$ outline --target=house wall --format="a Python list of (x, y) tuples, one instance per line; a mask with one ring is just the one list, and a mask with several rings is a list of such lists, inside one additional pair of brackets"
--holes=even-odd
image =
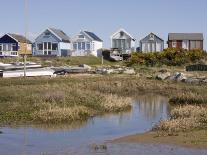
[(142, 52), (159, 52), (163, 51), (164, 47), (164, 41), (152, 33), (150, 34), (140, 41), (140, 47)]
[[(129, 53), (131, 53), (129, 52), (135, 50), (135, 41), (133, 41), (131, 37), (127, 34), (124, 32), (120, 31), (120, 32), (116, 34), (111, 37), (111, 48), (116, 48), (121, 49)], [(126, 43), (123, 44), (123, 42), (124, 42)], [(121, 41), (122, 43), (120, 43)]]
[[(34, 50), (33, 54), (39, 56), (45, 55), (44, 54), (44, 52), (43, 51), (39, 51), (37, 47), (37, 44), (40, 44), (45, 42), (58, 43), (58, 51), (52, 51), (51, 55), (61, 56), (61, 49), (60, 49), (61, 47), (59, 43), (62, 41), (49, 31), (47, 30), (45, 31), (42, 33), (35, 39)], [(49, 33), (49, 35), (44, 34), (46, 33)]]
[[(171, 48), (182, 48), (182, 40), (178, 40), (180, 41), (168, 41), (168, 47)], [(173, 47), (173, 42), (176, 42), (176, 47)]]
[(91, 54), (95, 56), (100, 56), (101, 49), (103, 48), (103, 42), (95, 41), (92, 42), (92, 47), (94, 43), (94, 49), (92, 49), (92, 53)]
[[(32, 44), (20, 43), (19, 43), (14, 39), (7, 35), (4, 35), (4, 36), (0, 38), (0, 44), (8, 46), (6, 45), (10, 44), (11, 47), (11, 44), (15, 44), (16, 45), (15, 49), (17, 50), (13, 51), (3, 51), (2, 49), (1, 53), (2, 51), (1, 55), (2, 54), (1, 56), (18, 56), (24, 54), (28, 55), (32, 55)], [(12, 53), (15, 53), (13, 52), (17, 52), (17, 55), (12, 55)]]
[[(85, 56), (91, 54), (95, 56), (99, 56), (101, 54), (99, 54), (101, 49), (103, 48), (103, 42), (95, 41), (94, 41), (86, 35), (84, 33), (80, 32), (79, 34), (75, 36), (72, 40), (72, 56)], [(73, 44), (76, 43), (82, 43), (82, 42), (86, 43), (90, 43), (90, 49), (88, 50), (83, 50), (85, 49), (80, 50), (78, 49), (74, 49)], [(84, 38), (80, 38), (77, 36), (82, 35), (84, 36)]]
[[(181, 48), (189, 50), (194, 49), (196, 48), (192, 48), (191, 41), (189, 40), (182, 40), (184, 41), (180, 40), (178, 41), (176, 41), (176, 45), (177, 43), (176, 48)], [(203, 41), (196, 41), (199, 45), (199, 47), (198, 45), (196, 49), (204, 50), (203, 49)], [(173, 41), (168, 41), (168, 46), (169, 48), (173, 48), (172, 43), (173, 45)], [(194, 42), (195, 40), (192, 41)]]

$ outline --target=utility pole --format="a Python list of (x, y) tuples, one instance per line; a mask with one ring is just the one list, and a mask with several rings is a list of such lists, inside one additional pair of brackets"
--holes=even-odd
[(27, 55), (26, 57), (27, 49), (27, 38), (28, 24), (28, 0), (24, 0), (25, 6), (25, 46), (24, 57), (23, 55), (24, 59), (24, 77), (26, 77), (26, 59)]

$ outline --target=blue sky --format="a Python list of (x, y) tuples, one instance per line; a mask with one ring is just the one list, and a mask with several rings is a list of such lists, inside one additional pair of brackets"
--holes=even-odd
[[(59, 28), (64, 31), (71, 37), (73, 36), (81, 30), (89, 30), (95, 32), (100, 38), (104, 40), (104, 47), (110, 47), (110, 35), (118, 29), (123, 28), (129, 32), (133, 36), (137, 39), (137, 42), (151, 32), (154, 32), (166, 41), (169, 32), (200, 32), (204, 33), (204, 37), (207, 33), (207, 0), (29, 0), (29, 35), (31, 40), (46, 28), (51, 27)], [(24, 7), (24, 0), (1, 0), (0, 17), (1, 20), (0, 25), (0, 33), (2, 34), (10, 32), (24, 34), (25, 30)]]

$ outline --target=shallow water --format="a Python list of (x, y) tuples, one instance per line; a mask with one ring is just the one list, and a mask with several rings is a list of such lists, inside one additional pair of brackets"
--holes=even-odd
[[(113, 155), (124, 154), (152, 154), (156, 153), (163, 154), (193, 154), (197, 153), (201, 154), (206, 152), (181, 148), (172, 147), (161, 145), (127, 144), (112, 144), (108, 141), (120, 137), (137, 133), (143, 133), (151, 129), (153, 125), (160, 121), (159, 120), (168, 118), (169, 110), (168, 99), (164, 97), (152, 94), (147, 94), (143, 95), (140, 95), (135, 98), (133, 102), (133, 108), (131, 111), (122, 113), (100, 116), (92, 118), (85, 122), (76, 122), (70, 125), (64, 124), (56, 126), (54, 125), (36, 125), (12, 127), (4, 127), (0, 129), (4, 133), (0, 135), (0, 155), (45, 155), (56, 155), (75, 154), (79, 155), (102, 154)], [(107, 150), (100, 150), (96, 151), (92, 149), (93, 144), (107, 144)]]

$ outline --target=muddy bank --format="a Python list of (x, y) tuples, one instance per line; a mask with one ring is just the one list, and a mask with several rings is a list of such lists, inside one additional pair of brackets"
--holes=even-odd
[(190, 148), (201, 149), (206, 149), (207, 151), (207, 130), (198, 130), (200, 131), (181, 132), (180, 132), (173, 136), (165, 136), (164, 134), (160, 135), (159, 133), (155, 132), (148, 132), (143, 134), (139, 134), (128, 136), (113, 140), (112, 142), (115, 143), (139, 143), (156, 144), (173, 145)]

